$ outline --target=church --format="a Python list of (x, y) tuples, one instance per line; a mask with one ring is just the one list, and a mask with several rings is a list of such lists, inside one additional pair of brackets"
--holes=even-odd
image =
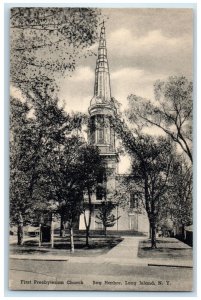
[[(103, 22), (100, 35), (98, 51), (98, 55), (96, 63), (95, 74), (94, 95), (90, 102), (88, 110), (90, 118), (89, 133), (88, 139), (90, 144), (96, 145), (99, 149), (101, 155), (105, 164), (106, 172), (106, 183), (102, 175), (98, 179), (96, 191), (92, 196), (92, 202), (93, 208), (91, 225), (90, 230), (102, 230), (103, 228), (102, 224), (98, 223), (97, 221), (98, 208), (103, 200), (103, 184), (107, 194), (106, 199), (110, 198), (114, 191), (118, 181), (123, 175), (118, 174), (118, 170), (119, 156), (117, 152), (115, 143), (116, 141), (114, 129), (111, 123), (111, 118), (114, 117), (117, 112), (111, 93), (110, 75), (107, 54), (105, 31), (105, 27)], [(149, 229), (148, 219), (145, 210), (141, 209), (139, 211), (138, 200), (135, 195), (128, 193), (127, 207), (122, 208), (121, 206), (117, 206), (112, 213), (118, 219), (113, 227), (109, 227), (108, 230), (115, 231), (126, 231), (148, 233)], [(79, 230), (85, 230), (84, 216), (81, 214), (79, 222)], [(115, 198), (111, 200), (115, 202)]]

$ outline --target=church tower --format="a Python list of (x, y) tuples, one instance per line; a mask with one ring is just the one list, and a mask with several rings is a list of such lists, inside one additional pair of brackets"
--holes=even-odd
[(101, 30), (98, 51), (98, 57), (96, 62), (95, 77), (94, 91), (94, 95), (90, 103), (89, 112), (90, 116), (89, 135), (89, 140), (91, 144), (98, 146), (100, 151), (100, 155), (104, 158), (105, 166), (106, 173), (101, 175), (100, 176), (97, 188), (96, 196), (96, 200), (104, 200), (101, 190), (103, 191), (103, 185), (105, 190), (105, 198), (108, 199), (110, 192), (114, 191), (115, 187), (115, 178), (117, 171), (118, 159), (118, 155), (115, 149), (115, 134), (114, 129), (111, 122), (111, 118), (115, 116), (116, 110), (113, 100), (111, 96), (110, 76), (107, 55), (105, 32), (104, 21)]
[[(103, 158), (104, 170), (98, 177), (96, 191), (91, 196), (91, 202), (92, 206), (90, 230), (102, 230), (103, 226), (99, 221), (100, 221), (97, 217), (99, 213), (99, 208), (102, 201), (109, 200), (114, 202), (113, 193), (116, 189), (116, 183), (120, 178), (120, 176), (117, 169), (119, 161), (118, 153), (117, 153), (115, 145), (115, 132), (112, 123), (112, 119), (117, 113), (114, 101), (111, 95), (110, 75), (107, 54), (104, 22), (101, 28), (98, 51), (98, 55), (96, 63), (95, 74), (94, 95), (90, 102), (89, 111), (90, 117), (88, 131), (88, 139), (91, 145), (95, 145), (99, 148), (101, 157)], [(116, 216), (117, 220), (113, 227), (109, 227), (107, 231), (137, 231), (148, 232), (147, 220), (147, 216), (138, 213), (138, 206), (135, 205), (136, 201), (135, 197), (131, 197), (128, 190), (127, 209), (124, 209), (120, 206), (115, 207), (112, 213)], [(83, 214), (80, 215), (79, 230), (85, 230), (85, 219)], [(86, 206), (85, 214), (89, 214), (88, 206)], [(86, 204), (88, 200), (86, 195)]]

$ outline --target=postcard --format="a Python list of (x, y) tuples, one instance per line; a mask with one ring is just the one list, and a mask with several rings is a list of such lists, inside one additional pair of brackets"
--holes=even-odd
[(193, 8), (112, 8), (68, 7), (12, 7), (10, 14), (10, 161), (9, 201), (10, 205), (9, 253), (9, 289), (14, 290), (137, 291), (193, 291), (193, 223), (192, 176), (193, 164), (192, 143), (193, 69)]

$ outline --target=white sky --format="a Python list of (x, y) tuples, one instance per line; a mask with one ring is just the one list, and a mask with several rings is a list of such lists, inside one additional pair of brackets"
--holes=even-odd
[[(112, 96), (116, 98), (125, 108), (128, 94), (134, 93), (142, 97), (153, 98), (153, 83), (158, 79), (165, 79), (169, 76), (174, 75), (184, 75), (191, 79), (192, 73), (192, 9), (104, 9), (103, 13), (105, 17), (106, 37), (109, 63), (111, 78), (111, 84)], [(71, 78), (67, 77), (60, 81), (60, 97), (65, 104), (68, 111), (75, 110), (86, 112), (93, 94), (95, 74), (94, 73), (96, 61), (96, 57), (92, 56), (79, 61), (75, 72)], [(97, 54), (98, 44), (93, 46), (93, 51)]]
[[(111, 87), (112, 95), (122, 104), (122, 108), (125, 108), (127, 103), (127, 96), (131, 93), (154, 100), (153, 89), (153, 83), (158, 79), (165, 80), (168, 76), (177, 75), (184, 75), (192, 80), (192, 51), (193, 39), (192, 26), (193, 18), (191, 9), (104, 9), (103, 14), (105, 17), (106, 39), (111, 81)], [(67, 111), (78, 111), (87, 112), (91, 98), (93, 97), (96, 57), (92, 56), (79, 61), (75, 72), (72, 77), (63, 78), (59, 83), (60, 87), (59, 97), (64, 104)], [(128, 172), (130, 163), (127, 156), (120, 157), (119, 170), (120, 173)], [(98, 47), (98, 43), (91, 48), (97, 54)]]

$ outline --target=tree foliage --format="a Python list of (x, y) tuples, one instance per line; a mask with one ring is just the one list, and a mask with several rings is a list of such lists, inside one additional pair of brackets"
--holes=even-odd
[(129, 107), (127, 110), (127, 114), (129, 121), (133, 124), (141, 124), (142, 127), (157, 127), (170, 137), (182, 150), (192, 162), (192, 122), (192, 82), (189, 82), (185, 77), (181, 76), (182, 77), (170, 77), (166, 82), (158, 80), (154, 85), (155, 97), (155, 103), (132, 94), (128, 97), (129, 103)]
[[(30, 223), (39, 219), (45, 213), (51, 213), (53, 205), (54, 207), (54, 213), (57, 212), (61, 215), (63, 221), (68, 223), (70, 229), (73, 230), (75, 223), (78, 223), (80, 214), (87, 208), (83, 204), (83, 196), (85, 192), (88, 196), (88, 208), (91, 207), (91, 195), (94, 191), (96, 184), (98, 174), (103, 167), (102, 160), (97, 147), (88, 145), (80, 133), (81, 127), (81, 116), (74, 114), (70, 117), (63, 109), (58, 107), (56, 98), (51, 97), (48, 92), (41, 89), (35, 91), (34, 97), (25, 103), (12, 98), (11, 109), (11, 165), (10, 188), (11, 218), (15, 224), (17, 222), (24, 225), (26, 220)], [(88, 230), (89, 232), (90, 224), (88, 221)]]
[(10, 19), (10, 43), (11, 47), (10, 51), (11, 65), (10, 73), (11, 77), (11, 83), (19, 87), (24, 90), (28, 90), (33, 83), (48, 81), (52, 82), (61, 75), (63, 76), (69, 72), (72, 72), (75, 68), (77, 59), (78, 59), (82, 50), (82, 55), (93, 55), (89, 47), (97, 40), (97, 25), (99, 24), (100, 10), (93, 8), (56, 8), (52, 7), (46, 8), (22, 7), (20, 8), (12, 8)]
[(49, 211), (48, 204), (52, 199), (51, 190), (48, 188), (50, 184), (50, 178), (52, 173), (51, 166), (52, 160), (56, 155), (64, 143), (68, 134), (79, 125), (75, 116), (71, 117), (64, 112), (62, 108), (58, 108), (57, 103), (57, 99), (53, 99), (46, 93), (42, 94), (37, 90), (34, 98), (24, 103), (11, 97), (10, 132), (10, 208), (11, 220), (16, 223), (19, 216), (24, 225), (27, 221), (31, 222), (34, 212), (44, 211), (44, 208)]
[(193, 186), (192, 173), (192, 168), (181, 155), (174, 158), (173, 171), (170, 180), (171, 188), (168, 196), (170, 200), (170, 208), (169, 213), (175, 225), (178, 226), (182, 225), (183, 227), (193, 224), (192, 215), (192, 207), (193, 203), (192, 198), (192, 190)]
[[(29, 217), (31, 212), (30, 207), (30, 194), (28, 186), (29, 186), (29, 181), (31, 177), (26, 167), (27, 163), (24, 166), (25, 160), (25, 156), (27, 147), (27, 143), (25, 138), (28, 132), (28, 122), (26, 118), (26, 115), (29, 109), (26, 104), (20, 102), (15, 99), (11, 98), (11, 102), (10, 121), (10, 127), (11, 131), (10, 136), (10, 188), (9, 192), (10, 200), (10, 208), (11, 216), (10, 220), (11, 224), (20, 224), (22, 220), (25, 216)], [(28, 218), (23, 221), (27, 222)], [(19, 242), (23, 244), (23, 241)]]

